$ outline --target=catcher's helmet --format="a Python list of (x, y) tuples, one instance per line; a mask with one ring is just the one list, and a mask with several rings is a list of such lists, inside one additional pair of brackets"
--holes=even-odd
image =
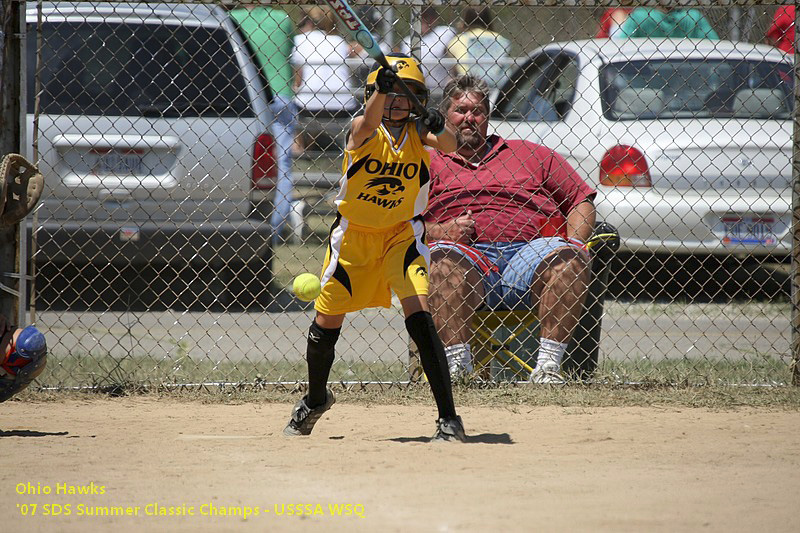
[[(410, 89), (416, 93), (424, 108), (427, 106), (429, 92), (426, 86), (425, 79), (418, 63), (413, 57), (404, 54), (394, 53), (386, 56), (389, 65), (396, 69), (397, 76), (403, 80)], [(376, 62), (367, 77), (364, 98), (365, 104), (374, 91), (378, 72), (382, 67)]]
[(41, 374), (45, 367), (47, 358), (47, 347), (44, 335), (33, 326), (28, 326), (19, 333), (15, 346), (12, 339), (14, 327), (5, 327), (5, 333), (0, 343), (9, 353), (0, 353), (0, 402), (4, 402), (25, 388), (37, 377)]

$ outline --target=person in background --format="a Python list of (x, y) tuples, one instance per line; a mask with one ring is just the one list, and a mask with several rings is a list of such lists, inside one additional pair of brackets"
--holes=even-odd
[(779, 6), (775, 12), (772, 23), (766, 34), (766, 42), (789, 54), (794, 53), (795, 28), (795, 6)]
[(511, 55), (512, 49), (510, 40), (493, 30), (493, 14), (489, 7), (467, 7), (462, 11), (461, 32), (448, 45), (448, 56), (459, 62), (453, 69), (453, 77), (468, 73), (478, 77), (487, 83), (491, 89), (500, 89), (507, 79), (510, 66), (507, 62)]
[(628, 17), (632, 10), (629, 8), (613, 7), (615, 8), (608, 8), (603, 14), (600, 21), (598, 31), (595, 38), (618, 38), (623, 24)]
[(444, 344), (451, 376), (470, 373), (474, 367), (471, 347), (473, 314), (479, 309), (535, 309), (540, 322), (540, 346), (530, 381), (540, 384), (564, 383), (560, 368), (567, 346), (580, 317), (590, 277), (590, 258), (584, 245), (594, 230), (596, 214), (593, 202), (596, 193), (561, 156), (546, 147), (522, 140), (508, 140), (488, 134), (489, 114), (489, 88), (483, 80), (467, 74), (448, 83), (440, 106), (449, 126), (456, 130), (457, 151), (449, 154), (437, 152), (432, 155), (430, 200), (425, 218), (431, 245), (430, 303), (435, 323)]
[(277, 153), (277, 178), (274, 196), (274, 208), (271, 218), (271, 224), (274, 230), (274, 244), (281, 244), (281, 233), (291, 215), (294, 182), (292, 174), (292, 151), (297, 123), (298, 108), (294, 98), (294, 82), (296, 74), (291, 64), (291, 60), (294, 46), (294, 26), (289, 16), (280, 8), (250, 4), (245, 7), (234, 9), (229, 13), (253, 47), (256, 59), (269, 83), (273, 98), (270, 105), (274, 117), (271, 128), (276, 143)]
[[(321, 117), (355, 112), (358, 107), (358, 103), (353, 93), (354, 88), (350, 69), (346, 62), (351, 53), (351, 48), (345, 39), (335, 33), (335, 15), (326, 7), (311, 6), (304, 9), (304, 15), (298, 27), (299, 33), (295, 36), (294, 51), (291, 61), (295, 67), (297, 75), (295, 82), (297, 104), (305, 114)], [(301, 153), (304, 149), (302, 139), (299, 135), (296, 140), (295, 153)]]
[[(447, 58), (447, 46), (456, 36), (456, 30), (448, 25), (437, 25), (440, 19), (437, 9), (431, 5), (422, 10), (420, 21), (421, 31), (420, 58), (423, 68), (428, 71), (426, 77), (431, 88), (442, 91), (450, 78), (450, 73), (448, 67), (442, 64), (442, 59)], [(411, 55), (411, 34), (403, 39), (400, 48), (400, 52)]]
[(609, 37), (616, 38), (702, 38), (718, 40), (719, 36), (699, 9), (672, 8), (667, 10), (656, 7), (637, 7), (620, 23), (623, 13), (616, 13), (614, 21), (619, 24), (619, 28)]

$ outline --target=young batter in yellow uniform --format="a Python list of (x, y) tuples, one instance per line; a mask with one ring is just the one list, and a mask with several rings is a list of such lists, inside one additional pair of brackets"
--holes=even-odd
[(434, 394), (439, 414), (434, 440), (465, 440), (463, 425), (454, 408), (450, 378), (443, 346), (436, 331), (427, 303), (429, 255), (421, 214), (428, 202), (430, 156), (425, 146), (452, 153), (456, 148), (455, 134), (438, 111), (429, 108), (423, 117), (415, 116), (411, 102), (396, 83), (400, 77), (426, 106), (428, 93), (423, 75), (416, 61), (408, 55), (390, 55), (388, 60), (392, 70), (375, 66), (367, 78), (364, 114), (354, 118), (347, 139), (339, 192), (335, 201), (338, 213), (332, 228), (321, 280), (322, 291), (315, 304), (317, 314), (308, 334), (307, 357), (309, 380), (309, 392), (297, 403), (284, 433), (291, 436), (310, 434), (318, 418), (334, 404), (334, 396), (326, 385), (334, 358), (334, 348), (346, 313), (376, 306), (390, 307), (392, 289), (402, 303), (407, 331), (420, 350), (420, 360)]

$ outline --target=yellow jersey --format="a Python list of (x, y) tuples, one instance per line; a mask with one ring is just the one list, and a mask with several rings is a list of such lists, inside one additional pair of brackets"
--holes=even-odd
[(386, 126), (381, 124), (372, 137), (357, 149), (345, 150), (340, 189), (334, 202), (340, 214), (354, 224), (359, 226), (378, 229), (385, 229), (410, 220), (424, 211), (427, 205), (430, 182), (430, 155), (423, 144), (414, 122), (409, 122), (402, 128), (398, 141), (394, 140)]

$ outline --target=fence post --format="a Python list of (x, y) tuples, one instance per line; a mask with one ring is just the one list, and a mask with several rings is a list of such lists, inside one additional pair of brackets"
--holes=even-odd
[[(2, 10), (0, 14), (0, 158), (9, 153), (21, 151), (21, 74), (22, 70), (21, 41), (24, 1), (16, 0), (2, 0)], [(0, 227), (0, 312), (10, 320), (15, 321), (18, 315), (18, 298), (11, 291), (24, 290), (25, 285), (16, 276), (18, 228), (16, 226)]]
[[(793, 148), (792, 170), (793, 186), (793, 196), (792, 200), (793, 214), (792, 233), (793, 231), (792, 256), (792, 329), (791, 333), (792, 343), (792, 384), (800, 387), (800, 60), (795, 52), (794, 77)], [(795, 31), (795, 51), (800, 50), (800, 32)], [(800, 27), (800, 10), (795, 11), (795, 28)]]
[(411, 6), (410, 13), (410, 40), (409, 44), (410, 50), (410, 55), (414, 57), (419, 63), (421, 60), (421, 13), (422, 9), (421, 6), (415, 4)]

